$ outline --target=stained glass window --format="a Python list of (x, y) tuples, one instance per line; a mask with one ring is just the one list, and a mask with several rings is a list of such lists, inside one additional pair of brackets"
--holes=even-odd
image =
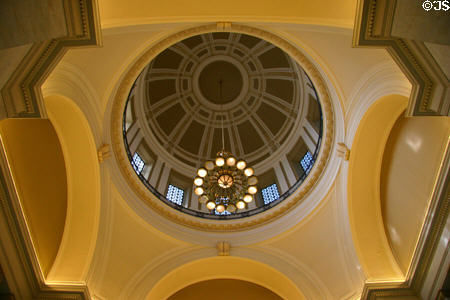
[(276, 184), (275, 183), (262, 189), (261, 191), (264, 202), (264, 204), (268, 204), (278, 199), (279, 198), (279, 194), (278, 189)]
[(302, 168), (305, 172), (307, 174), (308, 174), (314, 162), (312, 155), (308, 150), (302, 159), (301, 159), (300, 163)]
[(181, 205), (183, 201), (184, 194), (184, 190), (170, 184), (169, 183), (167, 194), (166, 196), (167, 200), (168, 200), (176, 204)]
[(134, 169), (138, 175), (141, 174), (142, 170), (144, 169), (145, 163), (138, 153), (136, 151), (133, 156), (132, 162), (131, 163)]

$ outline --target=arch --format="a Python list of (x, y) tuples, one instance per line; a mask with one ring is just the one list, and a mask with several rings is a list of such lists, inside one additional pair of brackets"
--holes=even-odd
[(220, 299), (225, 300), (232, 299), (239, 300), (281, 300), (282, 298), (266, 288), (247, 281), (232, 279), (213, 279), (199, 282), (184, 288), (171, 295), (169, 300), (211, 299), (212, 298), (218, 300)]
[(433, 116), (409, 117), (401, 116), (396, 122), (390, 133), (384, 152), (380, 180), (380, 197), (382, 214), (387, 238), (393, 253), (403, 273), (406, 274), (410, 268), (414, 268), (415, 262), (418, 257), (413, 254), (422, 248), (422, 227), (426, 228), (425, 218), (429, 207), (433, 202), (432, 198), (434, 193), (437, 176), (445, 167), (442, 162), (448, 146), (450, 133), (450, 118), (444, 116), (440, 117)]
[(24, 219), (20, 218), (20, 223), (25, 225), (30, 235), (31, 241), (30, 249), (33, 248), (43, 277), (47, 276), (55, 261), (63, 236), (65, 225), (67, 206), (67, 188), (66, 171), (62, 149), (54, 128), (49, 120), (25, 118), (21, 119), (16, 118), (2, 120), (0, 123), (1, 161), (9, 166), (18, 200), (17, 206), (22, 209)]
[(403, 280), (404, 277), (393, 255), (386, 236), (381, 212), (380, 191), (380, 178), (382, 162), (385, 146), (391, 131), (398, 117), (403, 113), (407, 106), (408, 98), (400, 95), (387, 95), (377, 100), (365, 113), (356, 132), (351, 149), (348, 171), (348, 206), (351, 230), (355, 248), (364, 272), (368, 281), (385, 280)]
[(66, 281), (76, 282), (85, 281), (94, 250), (97, 236), (100, 207), (100, 175), (96, 147), (92, 133), (88, 123), (80, 109), (74, 104), (72, 100), (60, 95), (47, 96), (44, 100), (49, 118), (55, 129), (60, 141), (65, 161), (67, 176), (67, 214), (63, 236), (55, 261), (47, 277), (48, 283)]
[(166, 299), (174, 293), (190, 285), (207, 280), (218, 279), (234, 279), (246, 281), (262, 286), (270, 290), (279, 295), (284, 299), (306, 299), (299, 289), (288, 277), (269, 266), (259, 262), (244, 258), (227, 256), (214, 257), (197, 260), (183, 265), (175, 269), (159, 280), (147, 295), (145, 299), (151, 300), (154, 299)]

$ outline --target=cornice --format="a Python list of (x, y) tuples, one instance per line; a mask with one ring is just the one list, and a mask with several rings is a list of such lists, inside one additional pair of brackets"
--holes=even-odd
[(406, 114), (410, 116), (448, 115), (450, 111), (446, 111), (445, 103), (446, 99), (444, 96), (448, 88), (448, 80), (443, 80), (441, 70), (432, 70), (426, 61), (432, 58), (430, 54), (422, 52), (423, 43), (419, 42), (391, 36), (391, 32), (397, 1), (359, 0), (356, 15), (355, 26), (353, 36), (353, 47), (381, 47), (386, 49), (410, 81), (412, 85), (412, 90), (409, 103)]
[(28, 117), (37, 118), (46, 116), (45, 108), (43, 104), (43, 99), (40, 88), (42, 84), (67, 50), (73, 47), (86, 46), (97, 46), (101, 44), (100, 29), (97, 2), (96, 0), (79, 0), (75, 1), (63, 0), (68, 36), (43, 42), (33, 44), (30, 49), (5, 85), (1, 91), (2, 96), (6, 109), (6, 118), (19, 117)]
[[(315, 66), (301, 51), (285, 40), (269, 32), (254, 27), (226, 22), (220, 22), (191, 28), (182, 31), (167, 37), (147, 50), (129, 69), (121, 81), (114, 97), (111, 118), (111, 142), (120, 171), (134, 191), (154, 210), (168, 219), (182, 225), (206, 231), (240, 231), (258, 226), (285, 214), (292, 208), (301, 203), (303, 199), (320, 179), (329, 159), (335, 133), (335, 118), (329, 91), (322, 76)], [(322, 144), (318, 159), (307, 179), (295, 196), (289, 198), (270, 210), (252, 217), (224, 222), (216, 222), (209, 220), (205, 220), (184, 214), (171, 208), (158, 199), (139, 181), (130, 165), (123, 143), (122, 118), (125, 105), (131, 87), (141, 71), (156, 55), (177, 42), (194, 35), (217, 31), (228, 31), (249, 34), (266, 40), (277, 46), (289, 54), (295, 61), (301, 65), (308, 74), (316, 87), (323, 108), (324, 122), (324, 132)]]

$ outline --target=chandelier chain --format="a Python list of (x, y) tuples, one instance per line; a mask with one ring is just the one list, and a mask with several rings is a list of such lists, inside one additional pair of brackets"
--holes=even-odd
[(222, 89), (223, 81), (221, 77), (218, 82), (219, 86), (219, 95), (221, 103), (221, 114), (222, 150), (218, 152), (215, 161), (209, 161), (205, 162), (205, 166), (198, 169), (197, 173), (198, 177), (193, 180), (196, 187), (194, 191), (199, 198), (199, 202), (206, 205), (206, 209), (220, 213), (227, 211), (229, 213), (234, 213), (240, 210), (248, 208), (248, 203), (252, 202), (254, 195), (257, 191), (257, 181), (253, 168), (247, 167), (247, 163), (243, 160), (238, 160), (229, 152), (225, 151), (224, 132), (224, 115), (222, 99)]
[[(223, 152), (225, 148), (224, 143), (224, 114), (223, 114), (222, 114), (221, 119), (221, 125), (222, 143), (222, 150)], [(222, 112), (223, 113), (223, 105), (222, 92), (222, 88), (223, 80), (221, 79), (219, 79), (219, 97), (221, 104), (221, 110)]]

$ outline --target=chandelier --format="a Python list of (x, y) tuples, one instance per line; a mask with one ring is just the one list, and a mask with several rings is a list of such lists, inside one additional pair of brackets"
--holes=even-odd
[[(205, 205), (211, 212), (215, 209), (217, 213), (235, 213), (239, 210), (247, 208), (248, 204), (252, 202), (257, 191), (256, 185), (258, 181), (256, 175), (255, 177), (253, 168), (247, 166), (247, 163), (243, 160), (239, 160), (231, 153), (224, 150), (223, 115), (221, 128), (222, 130), (222, 150), (217, 153), (215, 161), (210, 160), (205, 162), (204, 166), (197, 170), (197, 176), (194, 180), (195, 187), (194, 192), (199, 198), (199, 202)], [(219, 84), (221, 98), (222, 81), (220, 79)]]

